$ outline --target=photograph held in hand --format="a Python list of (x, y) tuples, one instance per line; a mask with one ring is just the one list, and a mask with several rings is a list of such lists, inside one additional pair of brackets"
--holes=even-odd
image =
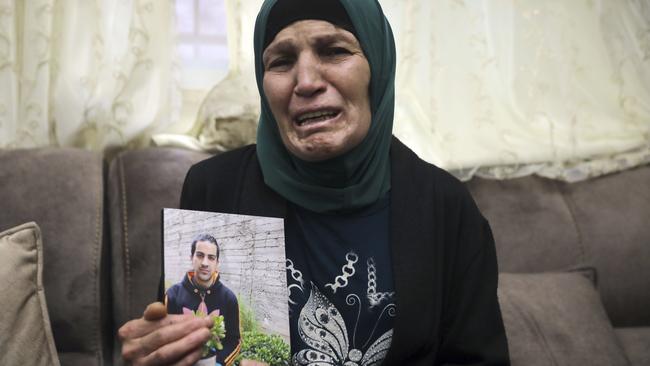
[[(275, 218), (172, 209), (163, 209), (163, 267), (165, 292), (164, 301), (167, 313), (211, 319), (209, 340), (203, 345), (200, 361), (196, 365), (237, 365), (245, 358), (276, 364), (281, 360), (289, 361), (289, 332), (285, 272), (285, 256), (283, 220)], [(278, 346), (269, 350), (268, 343)]]

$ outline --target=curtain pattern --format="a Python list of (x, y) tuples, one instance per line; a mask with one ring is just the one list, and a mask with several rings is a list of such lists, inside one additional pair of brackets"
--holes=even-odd
[(173, 3), (169, 1), (138, 0), (0, 0), (0, 148), (51, 146), (70, 146), (100, 150), (148, 143), (150, 134), (167, 126), (177, 118), (179, 103), (179, 93), (175, 78), (173, 54)]
[[(541, 2), (536, 0), (380, 0), (395, 32), (398, 54), (395, 134), (426, 160), (452, 171), (463, 179), (478, 175), (497, 178), (515, 177), (534, 173), (553, 178), (576, 181), (650, 162), (650, 5), (644, 0), (617, 1), (595, 0), (553, 0)], [(257, 117), (259, 99), (254, 88), (252, 57), (252, 25), (261, 0), (229, 0), (229, 45), (233, 62), (229, 77), (213, 89), (200, 112), (193, 132), (198, 142), (196, 148), (223, 150), (228, 141), (229, 131), (218, 126), (226, 120), (231, 125), (249, 126)]]
[[(533, 174), (576, 181), (650, 162), (650, 4), (644, 0), (613, 1), (599, 0), (516, 0), (380, 0), (393, 26), (398, 48), (398, 65), (395, 133), (424, 159), (466, 178), (476, 175), (503, 178)], [(151, 134), (159, 145), (180, 145), (201, 150), (223, 151), (254, 140), (259, 104), (252, 63), (252, 31), (260, 0), (227, 0), (230, 73), (206, 98), (192, 130), (184, 136), (156, 135), (178, 119), (180, 98), (173, 56), (173, 5), (172, 1), (134, 0), (0, 0), (0, 147), (73, 146), (99, 150), (115, 147), (147, 145)]]
[[(512, 177), (535, 173), (549, 177), (574, 181), (650, 162), (650, 18), (647, 2), (641, 1), (490, 1), (481, 1), (387, 1), (385, 6), (397, 25), (399, 60), (396, 134), (404, 139), (424, 158), (468, 178), (473, 174), (498, 178)], [(424, 31), (420, 24), (430, 24)]]

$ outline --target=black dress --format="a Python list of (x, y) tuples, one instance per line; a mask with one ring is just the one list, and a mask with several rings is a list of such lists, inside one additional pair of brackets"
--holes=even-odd
[[(389, 245), (394, 292), (394, 301), (397, 305), (396, 315), (392, 321), (392, 342), (384, 363), (390, 365), (509, 365), (507, 342), (496, 293), (498, 274), (494, 242), (488, 222), (483, 218), (466, 188), (456, 179), (444, 171), (422, 160), (394, 137), (391, 146), (391, 181), (389, 223)], [(287, 218), (291, 212), (289, 203), (264, 184), (254, 144), (204, 160), (193, 166), (186, 176), (181, 198), (181, 208), (186, 209)]]

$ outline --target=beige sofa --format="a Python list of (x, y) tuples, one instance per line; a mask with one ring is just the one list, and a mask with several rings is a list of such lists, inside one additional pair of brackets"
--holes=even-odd
[[(597, 357), (595, 364), (650, 365), (650, 165), (636, 169), (575, 184), (569, 184), (533, 177), (502, 181), (475, 179), (467, 184), (484, 214), (491, 223), (497, 245), (499, 263), (502, 274), (499, 293), (514, 365), (552, 365), (577, 364), (590, 358), (587, 352)], [(208, 155), (177, 149), (150, 148), (122, 153), (108, 164), (96, 153), (70, 149), (0, 150), (0, 232), (28, 221), (34, 221), (41, 227), (44, 252), (43, 281), (52, 331), (61, 365), (119, 364), (119, 344), (115, 338), (116, 329), (127, 320), (139, 316), (147, 303), (157, 300), (160, 274), (160, 208), (178, 206), (181, 185), (188, 167)]]

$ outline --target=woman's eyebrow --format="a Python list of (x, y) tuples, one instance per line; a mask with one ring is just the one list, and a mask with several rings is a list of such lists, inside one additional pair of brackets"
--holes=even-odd
[(275, 42), (270, 45), (264, 50), (262, 59), (264, 61), (271, 55), (275, 53), (288, 53), (292, 51), (295, 47), (292, 39), (286, 39), (276, 42)]
[(339, 33), (330, 33), (332, 34), (327, 34), (316, 36), (313, 41), (316, 46), (325, 46), (333, 44), (339, 42), (343, 42), (348, 44), (357, 46), (358, 44), (350, 37), (346, 35)]

